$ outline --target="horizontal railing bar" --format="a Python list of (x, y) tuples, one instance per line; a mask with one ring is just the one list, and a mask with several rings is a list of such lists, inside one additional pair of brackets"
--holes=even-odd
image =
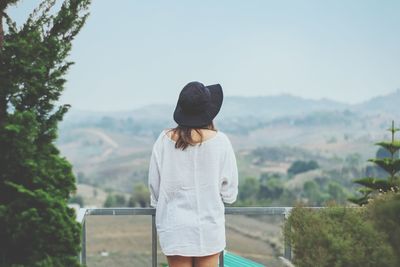
[(283, 215), (291, 209), (291, 207), (226, 207), (225, 210), (225, 214), (230, 215)]
[(102, 215), (155, 215), (156, 209), (154, 208), (96, 208), (92, 209), (87, 209), (86, 214), (86, 216), (97, 215), (95, 216)]
[[(292, 207), (225, 207), (225, 214), (230, 215), (287, 215), (291, 211)], [(94, 216), (105, 215), (155, 215), (156, 209), (151, 207), (145, 208), (124, 208), (94, 208), (86, 209), (85, 216), (89, 216), (96, 215)], [(307, 207), (310, 208), (321, 208), (319, 207)]]

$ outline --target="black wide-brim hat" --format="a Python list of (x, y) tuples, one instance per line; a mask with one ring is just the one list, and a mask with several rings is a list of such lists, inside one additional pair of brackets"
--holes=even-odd
[(204, 127), (210, 124), (219, 112), (223, 101), (223, 92), (220, 84), (216, 84), (205, 86), (199, 82), (190, 82), (181, 90), (179, 97), (173, 116), (176, 123), (181, 126), (192, 127)]

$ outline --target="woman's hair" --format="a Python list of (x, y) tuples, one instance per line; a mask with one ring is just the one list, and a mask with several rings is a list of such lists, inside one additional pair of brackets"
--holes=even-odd
[(173, 137), (176, 133), (178, 137), (178, 138), (175, 144), (175, 148), (185, 150), (189, 145), (193, 145), (192, 146), (196, 144), (192, 138), (192, 130), (194, 130), (200, 135), (201, 139), (200, 146), (203, 141), (203, 136), (200, 130), (201, 129), (207, 129), (217, 131), (217, 130), (214, 125), (213, 121), (212, 120), (210, 124), (203, 127), (188, 127), (179, 125), (176, 127), (168, 130), (168, 132), (172, 131), (173, 133)]

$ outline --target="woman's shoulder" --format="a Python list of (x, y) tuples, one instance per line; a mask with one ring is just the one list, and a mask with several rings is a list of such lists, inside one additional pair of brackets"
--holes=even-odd
[(156, 149), (161, 147), (161, 145), (160, 145), (165, 138), (170, 138), (167, 135), (167, 130), (165, 129), (163, 129), (158, 135), (156, 138), (156, 139), (153, 145), (153, 149)]
[(219, 130), (218, 132), (222, 140), (228, 144), (232, 144), (231, 143), (229, 136), (224, 132)]
[(224, 131), (218, 130), (218, 134), (224, 138), (225, 139), (229, 139), (227, 135)]

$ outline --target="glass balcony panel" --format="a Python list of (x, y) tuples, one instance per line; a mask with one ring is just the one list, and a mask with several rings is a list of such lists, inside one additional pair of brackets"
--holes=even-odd
[(87, 256), (86, 258), (88, 267), (110, 267), (114, 266), (123, 267), (133, 266), (142, 267), (148, 267), (152, 265), (152, 248), (151, 244), (152, 222), (150, 215), (137, 215), (133, 216), (129, 215), (113, 216), (102, 215), (86, 216), (86, 250)]
[[(284, 243), (282, 229), (284, 221), (283, 215), (235, 215), (226, 215), (226, 231), (227, 245), (226, 249), (228, 254), (232, 253), (234, 260), (236, 256), (244, 258), (261, 264), (270, 267), (279, 267), (284, 266), (278, 257), (284, 255)], [(226, 261), (229, 261), (229, 255), (225, 255)]]
[[(115, 209), (90, 209), (85, 217), (86, 224), (86, 253), (86, 266), (107, 267), (117, 266), (121, 267), (128, 266), (152, 266), (152, 210), (144, 209)], [(278, 257), (284, 255), (284, 244), (283, 229), (285, 208), (258, 208), (244, 207), (242, 208), (227, 208), (226, 221), (226, 229), (227, 245), (224, 258), (225, 266), (253, 266), (284, 267), (283, 263)], [(162, 253), (157, 237), (157, 266), (167, 266), (167, 259)]]

